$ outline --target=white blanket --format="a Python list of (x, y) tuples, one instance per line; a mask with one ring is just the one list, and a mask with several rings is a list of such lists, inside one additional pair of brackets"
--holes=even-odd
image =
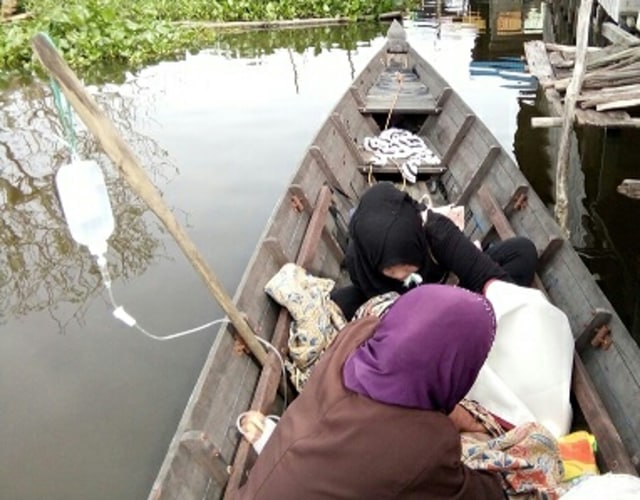
[(491, 351), (474, 385), (466, 397), (476, 400), (492, 413), (512, 424), (517, 425), (533, 421), (543, 425), (557, 437), (569, 433), (572, 416), (570, 401), (570, 389), (574, 348), (574, 342), (567, 317), (562, 311), (550, 303), (540, 291), (494, 280), (487, 288), (486, 296), (494, 308), (497, 320), (496, 337)]

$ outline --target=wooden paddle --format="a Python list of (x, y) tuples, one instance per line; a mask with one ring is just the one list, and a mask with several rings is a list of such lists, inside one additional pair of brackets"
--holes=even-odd
[(46, 34), (38, 33), (32, 40), (32, 46), (42, 64), (60, 86), (66, 98), (87, 127), (96, 137), (103, 149), (119, 170), (132, 189), (148, 206), (162, 222), (201, 277), (230, 320), (235, 329), (257, 360), (263, 365), (266, 360), (266, 352), (256, 338), (254, 333), (201, 255), (192, 241), (164, 202), (158, 190), (148, 177), (132, 150), (119, 133), (111, 121), (99, 107), (55, 48)]

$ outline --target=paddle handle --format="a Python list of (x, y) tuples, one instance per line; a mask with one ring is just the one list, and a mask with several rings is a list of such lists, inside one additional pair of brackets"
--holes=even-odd
[(43, 66), (59, 84), (66, 98), (87, 127), (95, 136), (109, 157), (133, 190), (148, 206), (161, 221), (175, 240), (217, 301), (250, 351), (261, 364), (265, 364), (267, 353), (257, 340), (254, 333), (201, 255), (192, 241), (164, 202), (157, 188), (149, 179), (132, 150), (122, 137), (111, 121), (99, 107), (95, 101), (86, 91), (84, 87), (45, 34), (39, 33), (32, 38), (32, 46)]

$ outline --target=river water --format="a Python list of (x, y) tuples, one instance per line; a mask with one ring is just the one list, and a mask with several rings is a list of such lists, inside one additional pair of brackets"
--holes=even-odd
[[(53, 187), (53, 173), (68, 157), (48, 89), (36, 85), (0, 93), (0, 299), (0, 499), (145, 499), (217, 329), (169, 342), (154, 341), (116, 321), (89, 255), (69, 238)], [(215, 48), (186, 56), (184, 60), (157, 64), (115, 83), (90, 88), (138, 154), (147, 172), (230, 294), (234, 291), (273, 208), (317, 129), (358, 71), (382, 45), (386, 26), (355, 26), (226, 35)], [(495, 14), (485, 5), (471, 23), (407, 23), (409, 40), (444, 75), (519, 162), (541, 196), (551, 199), (550, 146), (543, 132), (530, 130), (528, 119), (539, 112), (531, 81), (514, 71), (500, 73), (486, 62), (522, 54), (522, 39), (539, 36), (541, 6), (534, 2), (521, 8), (527, 34), (501, 36), (495, 29)], [(76, 126), (79, 155), (98, 159), (104, 167), (116, 221), (108, 255), (116, 299), (148, 331), (162, 336), (221, 317), (220, 310), (175, 244), (140, 200), (130, 192), (81, 125)], [(639, 206), (614, 194), (618, 176), (632, 171), (624, 135), (603, 141), (601, 131), (592, 131), (585, 157), (582, 214), (579, 246), (604, 280), (615, 267), (637, 265), (637, 243), (623, 236)], [(626, 294), (622, 312), (633, 326), (636, 289)], [(611, 154), (621, 159), (611, 180), (601, 167)], [(623, 276), (626, 287), (636, 285), (638, 272), (635, 267)], [(624, 222), (609, 213), (620, 204)], [(597, 210), (598, 225), (587, 209)], [(618, 291), (614, 281), (604, 285)]]

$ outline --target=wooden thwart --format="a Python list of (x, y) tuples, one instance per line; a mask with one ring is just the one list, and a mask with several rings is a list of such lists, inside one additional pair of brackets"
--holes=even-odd
[(447, 165), (467, 135), (467, 133), (475, 121), (476, 118), (475, 115), (469, 114), (465, 116), (464, 120), (442, 157), (441, 161), (442, 165)]
[(547, 245), (544, 250), (540, 254), (538, 260), (538, 270), (541, 270), (548, 266), (553, 258), (556, 254), (562, 247), (566, 241), (564, 238), (555, 237), (550, 239)]
[(491, 168), (498, 157), (500, 153), (501, 149), (499, 146), (495, 145), (490, 148), (485, 157), (466, 184), (455, 202), (455, 205), (466, 205), (472, 195), (484, 181)]
[[(301, 187), (296, 185), (291, 185), (289, 191), (302, 201), (305, 211), (310, 214), (312, 218), (310, 225), (313, 221), (313, 217), (316, 217), (318, 213), (323, 214), (323, 222), (329, 210), (332, 200), (332, 193), (330, 188), (326, 185), (321, 188), (315, 208), (310, 203)], [(302, 243), (304, 244), (317, 246), (321, 238), (325, 242), (332, 253), (340, 260), (343, 258), (343, 251), (339, 244), (323, 223), (322, 229), (317, 238)], [(312, 262), (299, 263), (303, 268), (310, 269)], [(305, 249), (301, 249), (299, 253), (302, 255), (313, 254), (313, 252), (309, 252)]]
[[(362, 174), (367, 175), (370, 173), (374, 175), (395, 175), (393, 174), (401, 175), (400, 169), (396, 166), (383, 166), (363, 165), (358, 167), (358, 169)], [(444, 172), (448, 169), (443, 166), (421, 166), (417, 168), (417, 176), (432, 175), (436, 175)]]
[(432, 114), (437, 112), (436, 100), (425, 85), (413, 71), (401, 68), (397, 66), (393, 66), (382, 72), (367, 94), (363, 113), (387, 113), (391, 110), (403, 114)]

